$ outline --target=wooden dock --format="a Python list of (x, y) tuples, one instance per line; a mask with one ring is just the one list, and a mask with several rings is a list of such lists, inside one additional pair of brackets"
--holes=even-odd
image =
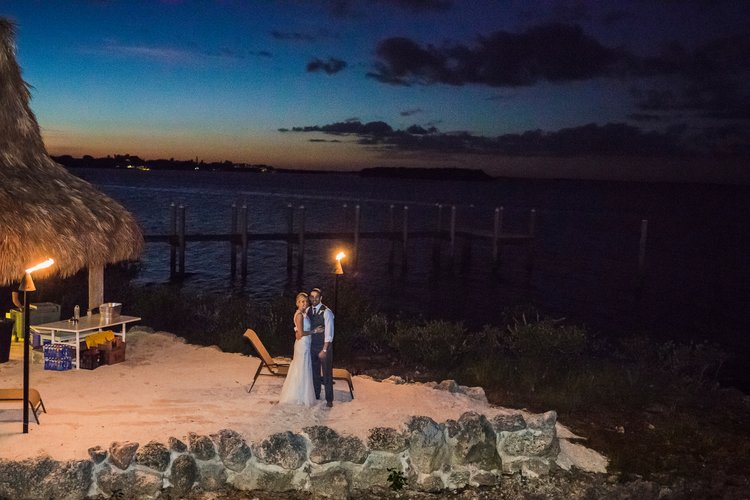
[[(170, 247), (170, 277), (175, 278), (185, 274), (185, 255), (187, 244), (191, 242), (222, 242), (230, 245), (230, 276), (237, 276), (237, 258), (239, 253), (240, 266), (239, 275), (244, 279), (248, 273), (248, 246), (249, 242), (270, 241), (286, 242), (287, 246), (287, 272), (293, 272), (295, 249), (297, 256), (297, 272), (301, 279), (304, 272), (305, 242), (312, 240), (334, 240), (347, 242), (350, 246), (349, 264), (356, 270), (359, 251), (363, 240), (382, 240), (392, 243), (387, 268), (392, 272), (395, 268), (396, 253), (400, 253), (400, 267), (402, 274), (408, 271), (408, 243), (410, 239), (428, 239), (433, 241), (433, 266), (439, 270), (443, 262), (442, 253), (443, 247), (447, 245), (447, 261), (451, 269), (456, 258), (459, 240), (463, 241), (463, 256), (470, 255), (473, 241), (490, 241), (492, 246), (491, 264), (493, 271), (499, 271), (502, 259), (502, 247), (506, 245), (525, 245), (527, 249), (527, 269), (530, 273), (533, 268), (536, 219), (536, 210), (532, 209), (529, 214), (528, 233), (508, 233), (503, 231), (503, 206), (494, 209), (492, 231), (459, 230), (456, 226), (456, 207), (439, 205), (435, 229), (409, 229), (409, 206), (403, 206), (401, 210), (401, 225), (396, 227), (396, 205), (389, 205), (389, 230), (373, 231), (362, 231), (360, 204), (353, 205), (346, 224), (352, 228), (346, 231), (326, 231), (310, 232), (305, 229), (305, 207), (287, 204), (286, 230), (281, 232), (249, 232), (247, 228), (247, 206), (231, 205), (231, 233), (188, 234), (186, 230), (186, 206), (171, 203), (170, 208), (170, 234), (145, 234), (145, 242), (167, 243)], [(443, 213), (445, 207), (450, 210), (447, 230), (443, 226)]]

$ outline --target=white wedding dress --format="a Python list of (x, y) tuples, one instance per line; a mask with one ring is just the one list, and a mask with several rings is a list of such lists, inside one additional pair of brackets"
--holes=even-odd
[[(311, 406), (317, 402), (314, 391), (312, 377), (312, 364), (310, 351), (311, 337), (307, 335), (295, 341), (293, 357), (279, 397), (279, 404), (291, 404)], [(303, 315), (303, 329), (308, 332), (310, 328), (310, 321), (307, 315)]]

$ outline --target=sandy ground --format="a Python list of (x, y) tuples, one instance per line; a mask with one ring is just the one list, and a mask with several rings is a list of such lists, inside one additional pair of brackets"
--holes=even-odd
[[(56, 459), (88, 458), (88, 449), (96, 445), (107, 447), (114, 441), (133, 441), (144, 444), (154, 439), (165, 444), (170, 436), (185, 440), (188, 433), (209, 434), (228, 428), (240, 432), (248, 441), (259, 442), (270, 434), (287, 430), (300, 431), (307, 426), (326, 425), (341, 433), (355, 435), (365, 440), (372, 427), (390, 427), (402, 429), (411, 415), (427, 415), (439, 422), (459, 418), (465, 411), (475, 411), (490, 417), (517, 411), (493, 406), (463, 395), (433, 389), (421, 384), (396, 384), (378, 382), (365, 377), (354, 377), (355, 399), (351, 400), (346, 383), (339, 381), (335, 386), (334, 408), (326, 408), (324, 402), (310, 408), (276, 404), (283, 381), (282, 377), (261, 376), (250, 394), (246, 391), (260, 362), (257, 358), (222, 352), (217, 348), (186, 344), (181, 338), (165, 332), (148, 333), (135, 329), (127, 334), (127, 361), (91, 370), (45, 371), (39, 354), (31, 365), (30, 386), (39, 390), (47, 410), (40, 414), (40, 425), (36, 424), (30, 413), (29, 434), (22, 434), (22, 407), (20, 403), (0, 402), (0, 458), (17, 460), (46, 454)], [(590, 471), (605, 471), (606, 459), (597, 453), (561, 438), (562, 455), (558, 462)], [(22, 346), (14, 342), (10, 361), (0, 364), (0, 388), (21, 388), (23, 380)], [(575, 437), (558, 423), (558, 434), (562, 437)]]

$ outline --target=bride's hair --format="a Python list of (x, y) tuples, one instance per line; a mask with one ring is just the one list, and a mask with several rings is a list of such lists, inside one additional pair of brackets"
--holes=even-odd
[(295, 304), (302, 298), (308, 299), (308, 294), (304, 292), (301, 292), (296, 295)]

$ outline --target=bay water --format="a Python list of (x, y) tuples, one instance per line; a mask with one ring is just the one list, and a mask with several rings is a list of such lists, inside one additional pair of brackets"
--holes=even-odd
[[(392, 204), (396, 230), (401, 232), (405, 206), (409, 231), (435, 230), (438, 223), (438, 205), (442, 204), (442, 228), (447, 231), (451, 205), (456, 207), (457, 230), (491, 233), (495, 208), (503, 206), (503, 230), (512, 233), (527, 233), (531, 209), (536, 211), (532, 271), (528, 273), (529, 246), (508, 244), (502, 248), (502, 266), (498, 275), (492, 272), (492, 243), (475, 239), (469, 252), (459, 238), (454, 265), (449, 267), (447, 242), (442, 241), (440, 272), (433, 265), (434, 239), (410, 238), (407, 246), (408, 268), (402, 273), (400, 245), (396, 247), (395, 269), (388, 271), (391, 243), (385, 240), (361, 239), (356, 272), (345, 259), (343, 280), (351, 281), (382, 310), (410, 317), (439, 318), (460, 321), (473, 328), (501, 321), (504, 309), (532, 304), (545, 315), (576, 322), (601, 335), (648, 335), (662, 339), (719, 342), (745, 361), (750, 360), (750, 340), (745, 313), (750, 301), (750, 189), (747, 185), (661, 184), (589, 181), (500, 179), (485, 182), (362, 177), (355, 173), (268, 173), (102, 169), (71, 169), (118, 201), (135, 215), (145, 234), (169, 234), (169, 204), (185, 205), (187, 234), (230, 233), (232, 205), (247, 206), (249, 233), (286, 232), (290, 203), (294, 208), (297, 228), (303, 205), (306, 232), (353, 232), (353, 206), (361, 206), (360, 231), (387, 231), (390, 226)], [(302, 280), (286, 269), (287, 243), (279, 241), (250, 241), (248, 253), (248, 275), (245, 280), (230, 277), (229, 242), (189, 242), (186, 254), (187, 277), (181, 285), (198, 292), (239, 293), (261, 300), (319, 285), (331, 300), (333, 256), (340, 249), (347, 250), (351, 242), (308, 239), (305, 244), (305, 267)], [(141, 261), (140, 283), (161, 283), (169, 280), (169, 246), (165, 243), (148, 243)], [(638, 265), (642, 220), (648, 220), (643, 287), (639, 288)]]

